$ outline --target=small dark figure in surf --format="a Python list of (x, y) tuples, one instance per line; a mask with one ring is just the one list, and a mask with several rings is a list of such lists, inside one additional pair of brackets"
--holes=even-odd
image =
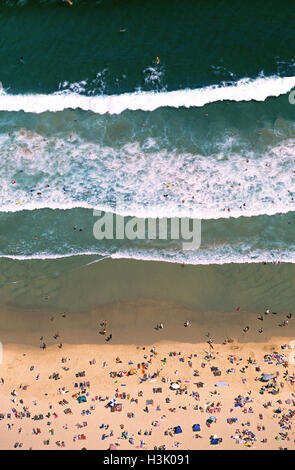
[(112, 334), (110, 334), (106, 339), (107, 342), (110, 341), (111, 337), (112, 339)]

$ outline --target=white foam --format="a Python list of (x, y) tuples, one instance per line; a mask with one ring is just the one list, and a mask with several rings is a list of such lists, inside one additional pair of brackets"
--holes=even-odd
[(283, 204), (277, 205), (270, 209), (244, 210), (237, 210), (230, 213), (217, 210), (208, 211), (183, 208), (183, 210), (179, 209), (160, 207), (159, 206), (145, 207), (147, 208), (134, 206), (119, 208), (115, 209), (107, 204), (93, 205), (82, 201), (74, 203), (70, 202), (66, 203), (58, 202), (41, 202), (27, 203), (20, 205), (8, 205), (0, 206), (0, 212), (5, 213), (14, 213), (22, 211), (31, 211), (44, 209), (55, 210), (88, 209), (98, 211), (107, 212), (126, 217), (149, 218), (174, 218), (172, 217), (206, 220), (211, 220), (235, 218), (243, 217), (270, 216), (280, 213), (285, 214), (295, 210), (295, 205), (289, 209)]
[(280, 263), (295, 263), (295, 252), (287, 249), (283, 250), (279, 249), (269, 251), (263, 250), (254, 250), (247, 254), (242, 254), (227, 246), (225, 250), (220, 250), (209, 252), (200, 250), (184, 255), (180, 252), (166, 253), (155, 250), (149, 252), (142, 250), (141, 252), (129, 249), (124, 251), (119, 250), (115, 253), (104, 253), (100, 251), (84, 251), (73, 253), (56, 254), (48, 253), (39, 253), (32, 255), (20, 255), (0, 254), (0, 258), (10, 259), (19, 261), (40, 260), (49, 260), (75, 257), (94, 256), (99, 256), (99, 259), (86, 264), (85, 266), (108, 258), (115, 259), (127, 259), (141, 261), (150, 261), (167, 262), (175, 264), (200, 265), (246, 264), (272, 263), (276, 264)]
[(116, 149), (111, 147), (84, 141), (73, 134), (72, 139), (54, 138), (46, 139), (35, 133), (18, 130), (10, 137), (0, 135), (0, 157), (4, 164), (0, 169), (0, 212), (15, 212), (23, 210), (85, 208), (113, 212), (126, 216), (149, 217), (187, 217), (201, 219), (213, 219), (246, 216), (271, 215), (280, 212), (285, 213), (295, 209), (295, 176), (293, 172), (295, 151), (295, 138), (286, 139), (261, 154), (251, 154), (250, 150), (234, 152), (227, 148), (215, 154), (207, 155), (180, 153), (176, 151), (158, 150), (153, 140), (148, 139), (141, 144), (133, 142)]
[(188, 89), (165, 92), (147, 92), (141, 91), (116, 95), (86, 96), (70, 92), (58, 92), (53, 94), (13, 95), (2, 92), (0, 96), (0, 111), (22, 111), (34, 113), (40, 113), (48, 111), (53, 112), (61, 111), (67, 108), (75, 109), (79, 108), (83, 110), (101, 114), (119, 114), (125, 110), (135, 110), (152, 111), (161, 107), (171, 107), (175, 108), (184, 107), (201, 107), (209, 103), (226, 100), (237, 101), (263, 101), (269, 97), (276, 97), (290, 91), (295, 85), (295, 77), (261, 77), (254, 79), (242, 79), (229, 85), (213, 85), (198, 89)]

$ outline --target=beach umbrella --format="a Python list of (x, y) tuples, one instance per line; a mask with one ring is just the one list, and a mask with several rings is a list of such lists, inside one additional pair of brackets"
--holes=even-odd
[(202, 430), (200, 429), (200, 425), (199, 424), (195, 424), (192, 426), (192, 430), (195, 432)]
[(108, 406), (113, 407), (117, 405), (117, 401), (114, 399), (112, 399), (108, 404)]
[(212, 444), (210, 445), (217, 445), (219, 442), (220, 441), (216, 438), (212, 438), (210, 443)]
[(110, 444), (110, 445), (109, 449), (112, 450), (116, 450), (117, 448), (114, 444)]
[(177, 383), (172, 383), (170, 386), (171, 389), (176, 390), (180, 388), (180, 385)]
[(176, 426), (175, 428), (174, 426), (174, 433), (177, 434), (182, 433), (182, 430), (180, 426)]
[(217, 435), (213, 435), (215, 436), (211, 436), (210, 439), (210, 444), (213, 445), (217, 445), (219, 443), (219, 439)]
[(126, 371), (119, 371), (117, 375), (121, 377), (126, 375)]
[(137, 373), (137, 370), (136, 369), (132, 369), (129, 371), (129, 375), (133, 375)]

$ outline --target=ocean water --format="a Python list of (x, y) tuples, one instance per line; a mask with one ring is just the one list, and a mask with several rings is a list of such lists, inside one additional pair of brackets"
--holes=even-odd
[[(293, 1), (221, 1), (151, 1), (72, 0), (72, 6), (67, 0), (1, 0), (0, 6), (0, 261), (3, 275), (1, 289), (19, 280), (20, 270), (33, 271), (36, 279), (56, 260), (59, 273), (76, 264), (65, 260), (76, 257), (80, 266), (107, 258), (158, 261), (198, 266), (269, 263), (295, 263), (295, 107), (288, 98), (295, 87), (295, 34), (293, 24), (295, 5)], [(187, 218), (201, 222), (201, 244), (198, 249), (184, 250), (182, 240), (147, 240), (147, 229), (142, 239), (95, 239), (93, 229), (96, 219), (94, 208), (104, 214), (124, 216), (126, 221), (134, 218)], [(282, 269), (282, 283), (286, 285), (287, 306), (291, 308), (294, 299), (290, 271)], [(21, 304), (25, 299), (17, 290), (8, 296)], [(258, 308), (261, 297), (258, 301), (248, 308)], [(239, 286), (247, 292), (245, 282)]]

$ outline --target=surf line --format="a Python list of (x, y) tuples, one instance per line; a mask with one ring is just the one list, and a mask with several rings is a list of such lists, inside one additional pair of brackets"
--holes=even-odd
[(52, 94), (11, 95), (2, 90), (0, 94), (0, 111), (8, 111), (15, 112), (20, 111), (36, 113), (63, 111), (65, 109), (80, 109), (100, 114), (119, 114), (126, 110), (135, 110), (152, 111), (161, 107), (180, 108), (201, 107), (212, 102), (223, 101), (264, 101), (269, 97), (277, 97), (290, 91), (295, 87), (295, 77), (275, 77), (261, 77), (254, 79), (245, 78), (229, 84), (212, 85), (197, 89), (186, 89), (174, 91), (156, 92), (141, 91), (116, 95), (109, 95), (89, 96), (76, 93), (57, 92)]

